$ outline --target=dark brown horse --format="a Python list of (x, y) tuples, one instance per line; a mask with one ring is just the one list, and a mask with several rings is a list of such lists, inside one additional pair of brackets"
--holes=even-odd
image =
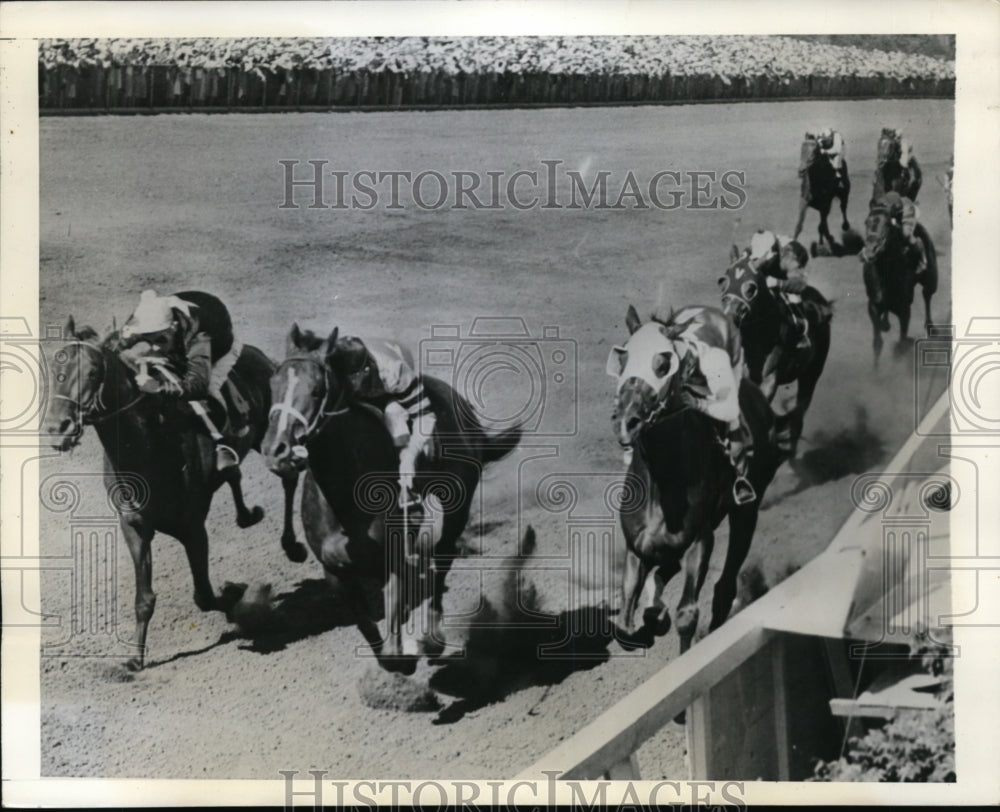
[(897, 355), (904, 353), (912, 342), (908, 335), (910, 312), (916, 284), (920, 283), (925, 307), (925, 329), (929, 332), (932, 325), (930, 301), (938, 286), (938, 272), (935, 248), (925, 228), (919, 222), (914, 229), (914, 236), (923, 243), (926, 268), (919, 273), (919, 253), (908, 243), (893, 213), (886, 206), (879, 204), (871, 210), (866, 220), (865, 247), (860, 255), (863, 266), (863, 277), (868, 300), (868, 310), (873, 330), (874, 364), (877, 368), (883, 345), (882, 333), (889, 330), (889, 314), (895, 314), (899, 321), (900, 337), (895, 351)]
[[(422, 508), (413, 513), (401, 507), (397, 450), (378, 410), (354, 400), (339, 370), (353, 367), (344, 356), (362, 349), (356, 339), (339, 339), (337, 329), (324, 341), (295, 326), (288, 337), (287, 356), (272, 377), (272, 416), (263, 447), (268, 468), (282, 476), (308, 467), (302, 503), (302, 519), (309, 545), (334, 588), (346, 589), (357, 611), (358, 625), (383, 669), (412, 675), (421, 656), (441, 653), (444, 643), (440, 627), (445, 580), (467, 521), (484, 466), (509, 454), (518, 444), (522, 430), (516, 427), (490, 438), (478, 423), (472, 424), (472, 407), (448, 386), (435, 378), (422, 377), (424, 390), (437, 417), (438, 455), (418, 463), (413, 489), (422, 496)], [(360, 579), (376, 579), (384, 584), (385, 636), (380, 633), (376, 620), (378, 612), (366, 603)]]
[(877, 162), (873, 180), (872, 198), (869, 203), (869, 208), (874, 207), (887, 192), (895, 191), (915, 203), (922, 184), (922, 171), (915, 157), (911, 156), (907, 166), (903, 166), (901, 162), (902, 145), (900, 137), (894, 129), (883, 128), (877, 146)]
[[(777, 294), (767, 283), (767, 277), (746, 254), (740, 256), (737, 248), (733, 246), (730, 266), (719, 280), (723, 311), (740, 329), (748, 374), (775, 410), (776, 443), (782, 453), (794, 459), (803, 427), (804, 416), (810, 404), (829, 352), (831, 333), (832, 305), (814, 288), (807, 285), (801, 293), (802, 311), (808, 323), (809, 347), (797, 348), (798, 335), (783, 313)], [(779, 386), (793, 383), (797, 386), (792, 409), (776, 409), (775, 397)]]
[[(71, 317), (65, 328), (66, 345), (55, 355), (46, 424), (53, 448), (66, 451), (79, 444), (84, 426), (94, 426), (105, 452), (105, 486), (120, 516), (121, 528), (136, 571), (134, 654), (126, 663), (127, 670), (139, 671), (145, 663), (147, 630), (157, 600), (152, 588), (151, 542), (156, 532), (166, 533), (180, 541), (185, 548), (194, 582), (194, 603), (203, 611), (227, 611), (238, 596), (217, 597), (209, 579), (208, 542), (205, 523), (214, 492), (224, 483), (230, 485), (236, 506), (238, 527), (247, 528), (259, 522), (265, 514), (260, 507), (248, 508), (243, 499), (240, 468), (217, 469), (213, 441), (188, 403), (143, 393), (136, 384), (135, 371), (116, 351), (119, 336), (114, 332), (102, 341), (90, 327), (77, 330)], [(270, 406), (269, 381), (274, 365), (262, 352), (246, 344), (233, 370), (250, 408), (249, 433), (230, 443), (241, 461), (251, 449), (259, 450)], [(290, 559), (303, 562), (307, 550), (295, 540), (290, 518), (297, 477), (284, 478), (285, 518), (282, 545)]]
[[(655, 348), (661, 337), (667, 343), (694, 307), (679, 312), (675, 319), (641, 325), (635, 309), (630, 306), (626, 319), (631, 338), (618, 350), (620, 363), (630, 357), (662, 383), (663, 391), (656, 393), (648, 375), (631, 377), (626, 370), (620, 377), (614, 419), (620, 442), (634, 448), (627, 479), (637, 496), (625, 501), (620, 516), (627, 547), (623, 583), (623, 607), (617, 633), (622, 645), (648, 645), (669, 630), (670, 618), (661, 593), (669, 580), (684, 567), (684, 587), (675, 618), (682, 652), (689, 648), (697, 629), (699, 614), (697, 603), (706, 575), (714, 543), (714, 530), (729, 516), (729, 540), (723, 572), (715, 586), (710, 629), (718, 628), (727, 618), (736, 594), (738, 572), (748, 553), (757, 522), (760, 501), (781, 460), (769, 437), (772, 426), (771, 410), (757, 387), (745, 377), (740, 382), (739, 403), (753, 438), (754, 454), (747, 474), (759, 498), (748, 504), (736, 506), (732, 496), (734, 472), (714, 421), (704, 413), (685, 405), (681, 395), (685, 387), (698, 385), (689, 370), (677, 367)], [(724, 330), (726, 316), (711, 308), (698, 308), (712, 325)]]
[(820, 246), (825, 240), (832, 252), (837, 253), (839, 247), (829, 231), (828, 218), (834, 198), (839, 200), (842, 217), (842, 230), (847, 231), (850, 227), (846, 214), (851, 186), (846, 164), (843, 168), (842, 177), (838, 180), (837, 173), (827, 156), (820, 151), (818, 139), (808, 134), (802, 146), (802, 164), (805, 168), (802, 174), (798, 220), (794, 230), (793, 239), (797, 239), (802, 230), (807, 209), (811, 207), (819, 213), (820, 219), (818, 230)]

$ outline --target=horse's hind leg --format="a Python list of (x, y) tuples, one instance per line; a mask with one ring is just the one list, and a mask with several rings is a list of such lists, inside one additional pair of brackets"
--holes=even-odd
[(145, 661), (147, 632), (149, 623), (154, 611), (156, 598), (151, 586), (152, 578), (151, 543), (154, 532), (153, 528), (142, 525), (137, 526), (123, 519), (121, 525), (127, 546), (133, 561), (135, 572), (135, 607), (136, 625), (132, 642), (136, 652), (124, 665), (131, 671), (142, 670)]
[(842, 215), (842, 229), (846, 231), (850, 228), (847, 216), (847, 209), (851, 185), (847, 173), (846, 162), (843, 167), (843, 174), (844, 176), (842, 188), (843, 190), (842, 194), (839, 198), (840, 208)]
[(714, 536), (711, 530), (706, 530), (688, 549), (684, 556), (684, 585), (677, 612), (677, 629), (680, 640), (680, 652), (683, 653), (689, 649), (697, 629), (699, 614), (697, 602), (699, 594), (704, 583), (714, 543)]
[(305, 546), (296, 540), (293, 524), (294, 497), (298, 482), (298, 475), (282, 477), (282, 484), (284, 496), (284, 506), (283, 529), (281, 537), (281, 544), (287, 558), (296, 563), (300, 563), (306, 560), (309, 552)]
[(755, 504), (736, 509), (730, 513), (729, 523), (730, 529), (728, 547), (722, 574), (716, 584), (713, 597), (711, 622), (709, 628), (711, 632), (723, 624), (729, 615), (737, 592), (737, 577), (749, 551), (758, 518), (758, 510)]
[(231, 489), (237, 513), (236, 521), (238, 526), (243, 529), (251, 527), (261, 521), (264, 516), (264, 510), (259, 506), (255, 506), (251, 509), (245, 504), (242, 488), (242, 474), (239, 466), (231, 466), (221, 472), (223, 479), (227, 482)]

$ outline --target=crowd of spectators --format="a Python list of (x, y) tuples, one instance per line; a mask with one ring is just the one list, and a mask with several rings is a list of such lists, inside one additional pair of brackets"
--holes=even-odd
[(459, 38), (425, 37), (380, 38), (82, 39), (41, 41), (40, 62), (44, 68), (67, 65), (75, 68), (163, 65), (178, 68), (241, 69), (262, 74), (299, 69), (404, 73), (443, 72), (447, 74), (530, 73), (590, 75), (705, 76), (723, 80), (766, 78), (790, 81), (805, 76), (941, 80), (954, 79), (954, 62), (926, 55), (839, 46), (779, 36), (700, 36), (473, 37)]

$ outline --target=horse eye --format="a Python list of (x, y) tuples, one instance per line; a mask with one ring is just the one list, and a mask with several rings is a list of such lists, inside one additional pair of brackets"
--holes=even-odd
[(730, 286), (730, 280), (728, 276), (723, 276), (718, 278), (718, 285), (720, 289), (723, 293), (727, 292)]
[(662, 378), (666, 376), (670, 369), (671, 365), (671, 361), (670, 356), (666, 353), (658, 353), (653, 360), (653, 371), (657, 378)]
[(758, 290), (757, 284), (752, 281), (748, 281), (743, 286), (742, 291), (744, 298), (748, 301), (752, 301), (757, 294)]

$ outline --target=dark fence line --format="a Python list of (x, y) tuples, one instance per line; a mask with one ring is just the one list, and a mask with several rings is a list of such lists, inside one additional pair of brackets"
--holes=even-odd
[(625, 104), (792, 98), (954, 97), (954, 79), (804, 76), (790, 79), (763, 76), (725, 78), (718, 76), (655, 76), (634, 74), (475, 73), (356, 71), (298, 69), (267, 72), (248, 71), (238, 68), (181, 68), (166, 66), (39, 67), (39, 105), (42, 113), (91, 112), (247, 111), (313, 109), (381, 109), (513, 105)]

